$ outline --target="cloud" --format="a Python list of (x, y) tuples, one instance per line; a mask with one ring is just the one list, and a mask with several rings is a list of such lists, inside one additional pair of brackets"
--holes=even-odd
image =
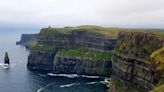
[(26, 24), (42, 26), (52, 25), (55, 26), (70, 26), (75, 25), (90, 24), (108, 26), (132, 27), (144, 27), (145, 24), (149, 27), (163, 27), (164, 29), (164, 8), (163, 3), (164, 5), (164, 0), (0, 0), (0, 22), (3, 23), (3, 22), (7, 23), (22, 24), (26, 25)]

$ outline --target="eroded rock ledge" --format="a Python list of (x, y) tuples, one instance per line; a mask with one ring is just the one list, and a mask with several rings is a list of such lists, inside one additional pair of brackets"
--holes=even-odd
[(56, 73), (70, 74), (74, 74), (89, 75), (96, 76), (94, 75), (99, 76), (110, 76), (111, 72), (111, 64), (110, 60), (98, 60), (90, 58), (73, 57), (65, 56), (57, 56), (59, 55), (55, 56), (54, 64), (53, 68), (53, 72)]

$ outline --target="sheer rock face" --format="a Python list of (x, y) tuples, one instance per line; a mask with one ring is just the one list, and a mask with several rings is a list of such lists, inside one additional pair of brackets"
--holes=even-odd
[(164, 36), (158, 36), (151, 33), (133, 32), (121, 32), (120, 34), (119, 32), (118, 41), (115, 50), (116, 52), (111, 61), (112, 61), (112, 76), (111, 80), (115, 82), (111, 82), (111, 87), (110, 92), (147, 92), (153, 88), (157, 83), (159, 79), (158, 79), (154, 76), (157, 75), (157, 72), (154, 72), (154, 65), (150, 58), (150, 56), (153, 52), (162, 47), (164, 47)]
[(64, 56), (60, 56), (56, 55), (54, 62), (54, 66), (53, 69), (54, 73), (58, 73), (71, 74), (77, 74), (88, 75), (92, 75), (99, 76), (97, 75), (104, 76), (110, 76), (111, 70), (111, 62), (110, 60), (108, 61), (97, 60), (89, 58), (74, 57)]
[[(129, 86), (131, 86), (135, 88), (136, 89), (144, 90), (144, 92), (146, 92), (154, 87), (154, 74), (152, 72), (152, 63), (148, 61), (146, 62), (144, 62), (141, 60), (133, 58), (131, 58), (121, 55), (114, 55), (112, 59), (112, 73), (113, 79), (117, 80), (118, 81), (124, 81), (122, 82), (124, 85), (127, 84)], [(130, 90), (131, 89), (127, 89), (126, 91)], [(116, 84), (112, 84), (110, 85), (114, 85)], [(115, 91), (118, 92), (120, 91)], [(130, 88), (132, 87), (128, 87)]]
[(55, 54), (55, 52), (51, 52), (37, 51), (32, 51), (28, 57), (28, 62), (27, 67), (30, 69), (40, 70), (44, 70), (51, 71), (53, 68), (53, 63), (55, 62), (53, 62)]
[(120, 32), (118, 36), (118, 42), (117, 40), (116, 50), (117, 52), (122, 54), (126, 54), (126, 56), (131, 57), (147, 58), (149, 58), (152, 52), (162, 47), (164, 47), (164, 36), (158, 36), (152, 33), (135, 32), (134, 32)]
[(92, 32), (90, 32), (83, 30), (73, 30), (71, 33), (67, 34), (62, 33), (58, 32), (50, 33), (44, 34), (46, 33), (40, 33), (38, 37), (38, 44), (46, 44), (53, 45), (60, 49), (67, 48), (77, 48), (82, 47), (94, 50), (103, 51), (103, 50), (108, 51), (113, 50), (115, 46), (116, 42), (116, 39), (114, 38), (106, 37), (100, 34)]
[(10, 64), (9, 59), (7, 51), (5, 54), (4, 63), (5, 64)]

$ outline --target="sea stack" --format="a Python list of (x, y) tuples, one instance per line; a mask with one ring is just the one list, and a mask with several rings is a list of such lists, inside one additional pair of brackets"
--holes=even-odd
[(5, 54), (4, 63), (5, 64), (10, 64), (10, 63), (9, 60), (10, 62), (7, 51)]

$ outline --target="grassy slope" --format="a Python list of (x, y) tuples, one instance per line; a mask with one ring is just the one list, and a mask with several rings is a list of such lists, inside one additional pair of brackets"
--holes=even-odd
[(85, 49), (76, 49), (72, 50), (63, 50), (58, 52), (58, 55), (63, 56), (79, 57), (84, 58), (82, 57), (95, 59), (102, 60), (109, 60), (111, 57), (112, 53), (108, 52), (103, 52), (93, 51)]

